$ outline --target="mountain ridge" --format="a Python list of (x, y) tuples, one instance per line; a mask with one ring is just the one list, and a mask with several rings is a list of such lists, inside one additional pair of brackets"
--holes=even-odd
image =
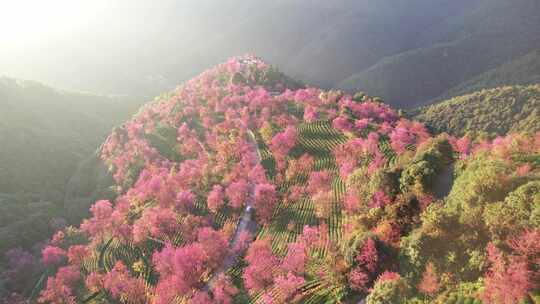
[[(370, 77), (378, 78), (378, 74), (362, 74), (364, 78), (351, 84), (350, 90), (360, 89), (381, 97), (393, 105), (419, 101), (423, 102), (464, 81), (494, 67), (540, 47), (535, 30), (540, 25), (538, 1), (520, 0), (512, 2), (497, 0), (452, 1), (446, 0), (415, 0), (404, 3), (387, 0), (377, 2), (348, 0), (335, 7), (322, 0), (289, 2), (281, 1), (255, 4), (245, 0), (236, 0), (225, 3), (213, 3), (205, 1), (179, 3), (169, 0), (151, 7), (139, 0), (138, 6), (128, 5), (126, 1), (120, 1), (102, 16), (105, 24), (112, 24), (112, 20), (119, 20), (129, 28), (135, 28), (136, 20), (149, 20), (144, 30), (132, 31), (112, 25), (107, 35), (98, 27), (72, 36), (93, 41), (98, 48), (107, 49), (115, 60), (100, 57), (86, 49), (71, 45), (53, 45), (48, 41), (41, 42), (40, 47), (29, 46), (23, 49), (11, 49), (9, 44), (0, 51), (0, 59), (17, 57), (21, 60), (0, 62), (5, 73), (24, 78), (41, 79), (60, 87), (75, 88), (98, 92), (113, 92), (151, 97), (174, 88), (173, 84), (180, 83), (234, 55), (245, 53), (259, 54), (291, 76), (320, 87), (328, 88), (342, 86), (344, 80), (375, 65), (384, 58), (413, 50), (426, 49), (438, 44), (466, 39), (458, 49), (468, 49), (477, 44), (479, 52), (471, 52), (477, 62), (472, 73), (467, 62), (468, 54), (448, 58), (456, 72), (446, 76), (448, 66), (436, 64), (440, 57), (438, 52), (429, 52), (427, 57), (413, 58), (416, 62), (400, 61), (401, 69), (389, 64), (376, 69), (384, 76), (384, 83), (397, 86), (392, 80), (400, 77), (406, 80), (401, 87), (383, 90)], [(420, 72), (414, 67), (434, 63), (433, 69)], [(25, 69), (24, 62), (35, 62), (35, 68), (31, 73)], [(183, 26), (172, 26), (169, 20), (183, 20)], [(422, 86), (430, 79), (441, 83), (435, 86)], [(499, 35), (498, 39), (486, 39), (484, 35)], [(492, 58), (483, 58), (480, 54), (487, 51)], [(47, 49), (47, 61), (40, 53)], [(110, 35), (117, 35), (118, 40), (111, 40)], [(274, 16), (281, 16), (278, 23)], [(62, 56), (66, 51), (71, 56)], [(216, 11), (224, 12), (222, 17)], [(133, 48), (140, 50), (135, 54)]]

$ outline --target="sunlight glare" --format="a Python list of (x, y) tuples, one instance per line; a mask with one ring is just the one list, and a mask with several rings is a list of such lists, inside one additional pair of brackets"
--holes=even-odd
[(92, 0), (0, 0), (0, 39), (5, 42), (14, 43), (46, 38), (51, 35), (56, 35), (70, 32), (70, 31), (91, 21), (104, 7), (105, 1), (100, 0), (96, 1)]

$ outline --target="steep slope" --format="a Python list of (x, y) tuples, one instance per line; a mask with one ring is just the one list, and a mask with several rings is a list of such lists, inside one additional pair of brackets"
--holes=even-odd
[(535, 132), (540, 131), (540, 84), (526, 86), (509, 86), (492, 89), (488, 89), (457, 97), (433, 105), (422, 107), (412, 112), (414, 119), (421, 121), (430, 127), (437, 133), (447, 132), (456, 136), (462, 136), (470, 132), (478, 134), (483, 132), (489, 135), (503, 135), (516, 132)]
[(529, 0), (520, 0), (512, 3), (498, 0), (496, 1), (483, 1), (475, 8), (449, 21), (446, 37), (436, 43), (385, 58), (369, 68), (353, 75), (339, 84), (342, 88), (350, 90), (364, 90), (381, 97), (396, 106), (408, 108), (415, 105), (421, 105), (442, 94), (449, 89), (500, 65), (540, 48), (540, 38), (537, 33), (537, 29), (540, 25), (540, 17), (537, 13), (540, 9), (539, 1)]
[[(364, 300), (368, 303), (515, 303), (538, 295), (536, 278), (540, 236), (538, 193), (540, 134), (512, 136), (476, 143), (446, 135), (432, 137), (422, 123), (405, 119), (389, 106), (360, 94), (351, 96), (341, 92), (299, 87), (255, 56), (233, 58), (191, 80), (170, 95), (144, 106), (134, 118), (112, 132), (101, 149), (101, 157), (113, 174), (119, 196), (113, 200), (98, 200), (91, 208), (92, 217), (83, 221), (80, 227), (60, 230), (42, 250), (42, 261), (46, 268), (31, 294), (44, 303), (228, 303), (350, 303)], [(7, 286), (15, 286), (21, 264), (7, 265)]]

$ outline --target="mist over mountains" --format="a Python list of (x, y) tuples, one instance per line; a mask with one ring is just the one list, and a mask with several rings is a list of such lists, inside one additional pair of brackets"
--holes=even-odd
[[(339, 87), (349, 90), (362, 90), (383, 98), (392, 105), (410, 107), (437, 98), (451, 88), (540, 48), (539, 20), (540, 3), (535, 0), (502, 1), (494, 0), (451, 1), (447, 0), (377, 1), (340, 1), (339, 5), (320, 0), (255, 2), (242, 0), (224, 1), (167, 1), (155, 3), (140, 1), (117, 1), (104, 4), (91, 23), (24, 44), (6, 44), (0, 51), (0, 72), (15, 77), (38, 80), (58, 87), (96, 92), (135, 95), (148, 98), (169, 90), (207, 68), (238, 54), (253, 53), (264, 58), (291, 76), (321, 87)], [(31, 63), (32, 69), (25, 68)]]
[(56, 90), (36, 82), (5, 78), (0, 78), (0, 98), (2, 106), (0, 113), (0, 138), (2, 145), (0, 152), (0, 193), (32, 192), (38, 189), (48, 189), (63, 192), (67, 179), (77, 167), (79, 162), (96, 150), (113, 126), (118, 125), (135, 113), (140, 104), (121, 97), (111, 97), (93, 94)]

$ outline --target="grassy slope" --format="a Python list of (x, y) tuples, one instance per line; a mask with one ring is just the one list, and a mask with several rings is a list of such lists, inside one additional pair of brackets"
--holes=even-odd
[(540, 131), (540, 84), (526, 86), (509, 86), (483, 90), (461, 96), (436, 104), (420, 108), (413, 114), (415, 119), (424, 122), (436, 132), (447, 132), (454, 135), (463, 135), (468, 132), (486, 132), (493, 135), (498, 134), (502, 135), (510, 132), (529, 131), (533, 132)]

